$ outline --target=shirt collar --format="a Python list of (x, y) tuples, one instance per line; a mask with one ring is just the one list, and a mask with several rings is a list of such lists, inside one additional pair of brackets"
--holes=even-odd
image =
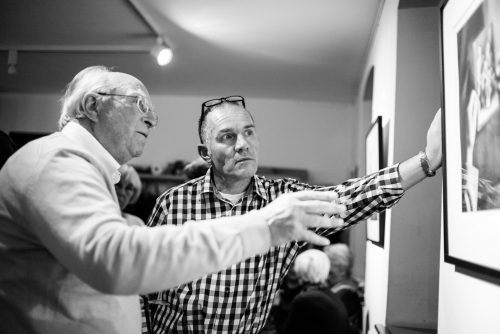
[(120, 165), (113, 157), (99, 142), (94, 136), (78, 123), (72, 121), (65, 125), (61, 132), (79, 144), (83, 149), (87, 151), (101, 163), (104, 169), (104, 171), (112, 180), (115, 184), (119, 182), (120, 176), (118, 169)]
[(267, 201), (269, 201), (268, 192), (267, 194), (266, 188), (264, 185), (264, 179), (256, 175), (253, 176), (254, 182), (254, 192), (258, 194), (260, 196)]
[[(256, 175), (254, 175), (251, 182), (249, 187), (246, 192), (244, 196), (252, 192), (256, 194), (265, 200), (269, 201), (265, 187), (261, 178)], [(202, 194), (211, 192), (215, 194), (219, 193), (214, 184), (212, 174), (212, 168), (209, 168), (203, 179), (202, 184)]]

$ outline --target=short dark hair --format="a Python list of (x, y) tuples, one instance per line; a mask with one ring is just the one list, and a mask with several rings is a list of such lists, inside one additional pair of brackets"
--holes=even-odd
[(201, 113), (198, 122), (198, 132), (200, 140), (200, 141), (203, 145), (204, 141), (203, 137), (205, 133), (206, 129), (206, 118), (209, 113), (213, 110), (225, 104), (238, 105), (243, 107), (248, 113), (253, 121), (254, 121), (254, 119), (252, 115), (248, 109), (240, 104), (236, 102), (225, 101), (221, 103), (205, 110), (205, 111)]

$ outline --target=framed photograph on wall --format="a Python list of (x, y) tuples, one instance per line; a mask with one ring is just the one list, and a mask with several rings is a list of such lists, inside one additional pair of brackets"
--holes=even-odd
[[(383, 168), (383, 159), (384, 155), (383, 148), (383, 139), (382, 116), (378, 116), (370, 128), (366, 136), (365, 148), (366, 150), (366, 171), (367, 175), (377, 171)], [(385, 213), (376, 213), (366, 220), (366, 231), (367, 239), (371, 241), (374, 244), (383, 247), (384, 243), (385, 227)]]
[(443, 109), (444, 187), (444, 249), (445, 261), (491, 275), (500, 276), (500, 92), (500, 0), (449, 0), (441, 7), (442, 29)]

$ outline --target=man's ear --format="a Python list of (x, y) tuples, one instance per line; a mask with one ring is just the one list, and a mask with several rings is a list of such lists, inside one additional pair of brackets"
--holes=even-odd
[(89, 93), (91, 94), (86, 94), (83, 98), (81, 106), (83, 114), (89, 119), (94, 122), (98, 122), (98, 102), (97, 98), (95, 94)]
[(199, 144), (197, 148), (198, 148), (198, 152), (201, 158), (208, 163), (210, 163), (211, 159), (209, 155), (207, 146), (203, 144)]

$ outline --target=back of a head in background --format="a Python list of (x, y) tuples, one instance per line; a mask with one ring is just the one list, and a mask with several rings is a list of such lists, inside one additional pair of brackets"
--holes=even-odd
[(299, 254), (295, 260), (293, 269), (299, 280), (305, 283), (319, 284), (325, 283), (327, 279), (329, 274), (330, 268), (330, 262), (328, 257), (323, 251), (316, 249), (309, 249)]
[(339, 279), (342, 279), (350, 277), (353, 263), (353, 258), (352, 253), (347, 245), (342, 243), (334, 244), (325, 247), (324, 251), (328, 257), (330, 262), (330, 270), (335, 277)]
[(183, 170), (188, 179), (192, 179), (205, 175), (210, 166), (211, 165), (201, 158), (198, 158), (185, 165)]

